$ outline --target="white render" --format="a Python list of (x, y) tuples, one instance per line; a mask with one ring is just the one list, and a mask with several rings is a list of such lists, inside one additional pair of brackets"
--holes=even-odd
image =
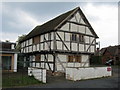
[(17, 72), (17, 54), (14, 54), (14, 67), (13, 65), (14, 69), (14, 72)]
[(110, 67), (94, 67), (80, 68), (71, 68), (67, 67), (66, 70), (66, 79), (73, 80), (74, 81), (86, 79), (97, 78), (109, 76), (112, 76), (112, 71), (107, 71), (107, 68), (112, 68)]
[(66, 23), (66, 24), (62, 26), (61, 30), (64, 30), (69, 31), (69, 23)]
[(28, 76), (32, 76), (33, 75), (35, 79), (36, 79), (43, 82), (44, 83), (46, 83), (46, 69), (37, 68), (29, 67), (28, 68)]
[(11, 49), (15, 49), (15, 47), (13, 43), (11, 46)]

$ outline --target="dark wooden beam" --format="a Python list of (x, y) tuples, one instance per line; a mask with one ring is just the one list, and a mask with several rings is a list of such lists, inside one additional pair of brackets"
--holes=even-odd
[(75, 32), (62, 30), (58, 29), (60, 30), (56, 30), (60, 32), (64, 32), (76, 34), (80, 34), (85, 36), (96, 37), (91, 35), (90, 35), (78, 32)]
[(68, 51), (70, 51), (67, 46), (62, 39), (56, 31), (57, 36), (60, 38), (60, 39)]
[(91, 46), (91, 45), (95, 40), (94, 38), (93, 40), (86, 51), (88, 52), (88, 51)]
[(90, 27), (90, 26), (84, 24), (71, 21), (67, 21), (67, 22), (79, 25), (83, 26)]

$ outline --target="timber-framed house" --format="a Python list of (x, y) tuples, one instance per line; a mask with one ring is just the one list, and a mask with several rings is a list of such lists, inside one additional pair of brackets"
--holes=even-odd
[(96, 38), (98, 38), (97, 34), (95, 32), (87, 19), (79, 7), (76, 8), (61, 15), (47, 22), (42, 25), (36, 26), (25, 38), (20, 41), (21, 45), (21, 53), (24, 53), (25, 55), (24, 60), (28, 60), (32, 62), (33, 63), (29, 65), (33, 67), (38, 67), (45, 68), (54, 72), (57, 71), (65, 72), (67, 66), (68, 67), (89, 67), (89, 59), (90, 55), (95, 53), (96, 49)]

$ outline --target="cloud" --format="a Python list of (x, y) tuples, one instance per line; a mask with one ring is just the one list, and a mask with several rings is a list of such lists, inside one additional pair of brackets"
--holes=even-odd
[[(4, 4), (3, 5), (3, 32), (9, 32), (14, 33), (14, 32), (18, 33), (22, 32), (21, 33), (25, 32), (26, 33), (29, 31), (27, 30), (32, 30), (35, 26), (41, 24), (41, 22), (36, 19), (34, 15), (32, 15), (26, 11), (23, 10), (19, 8), (15, 8), (8, 6), (10, 5)], [(7, 26), (6, 28), (6, 24), (10, 27), (8, 28)], [(12, 28), (12, 32), (11, 30)]]
[[(15, 41), (18, 36), (19, 35), (23, 34), (27, 34), (29, 32), (37, 25), (39, 25), (46, 21), (50, 20), (51, 18), (56, 16), (56, 13), (64, 13), (64, 11), (68, 11), (68, 9), (70, 9), (76, 6), (80, 6), (83, 12), (98, 35), (100, 37), (101, 47), (103, 47), (111, 45), (116, 45), (118, 42), (118, 8), (116, 4), (110, 3), (74, 3), (76, 4), (71, 3), (67, 4), (68, 3), (11, 3), (3, 3), (3, 8), (2, 12), (3, 18), (2, 16), (3, 21), (2, 24), (3, 28), (3, 32), (2, 36), (4, 40), (8, 38)], [(7, 38), (3, 35), (5, 35), (6, 32)], [(11, 37), (12, 34), (15, 37)], [(51, 7), (53, 8), (50, 8)], [(57, 8), (54, 8), (55, 7)]]
[(20, 8), (16, 8), (6, 4), (2, 4), (3, 7), (2, 12), (3, 10), (2, 15), (2, 21), (3, 19), (2, 26), (2, 33), (0, 33), (1, 35), (1, 40), (6, 41), (4, 40), (9, 40), (13, 42), (15, 42), (17, 40), (18, 36), (22, 35), (23, 34), (28, 34), (28, 32), (30, 32), (34, 27), (35, 29), (35, 26), (39, 25), (43, 22), (38, 21), (35, 15), (33, 15), (24, 10), (19, 7)]
[(90, 3), (87, 4), (82, 7), (84, 8), (82, 8), (86, 16), (86, 18), (87, 16), (89, 20), (95, 31), (98, 35), (100, 39), (99, 39), (101, 43), (102, 48), (103, 47), (111, 45), (117, 45), (118, 43), (118, 9), (116, 4), (116, 6), (111, 4), (101, 4), (97, 5)]
[(6, 40), (10, 40), (10, 42), (14, 42), (17, 41), (17, 37), (20, 35), (17, 33), (13, 33), (9, 34), (11, 33), (6, 33), (2, 32), (1, 34), (0, 32), (0, 37), (1, 35), (0, 40), (5, 41)]

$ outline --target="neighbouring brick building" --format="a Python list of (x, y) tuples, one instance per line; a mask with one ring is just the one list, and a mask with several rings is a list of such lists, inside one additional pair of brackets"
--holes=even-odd
[(117, 46), (111, 46), (103, 48), (100, 50), (99, 55), (103, 57), (102, 58), (101, 61), (102, 59), (102, 64), (105, 64), (105, 62), (111, 59), (115, 60), (114, 61), (114, 64), (116, 64), (120, 63), (120, 45), (115, 45)]

